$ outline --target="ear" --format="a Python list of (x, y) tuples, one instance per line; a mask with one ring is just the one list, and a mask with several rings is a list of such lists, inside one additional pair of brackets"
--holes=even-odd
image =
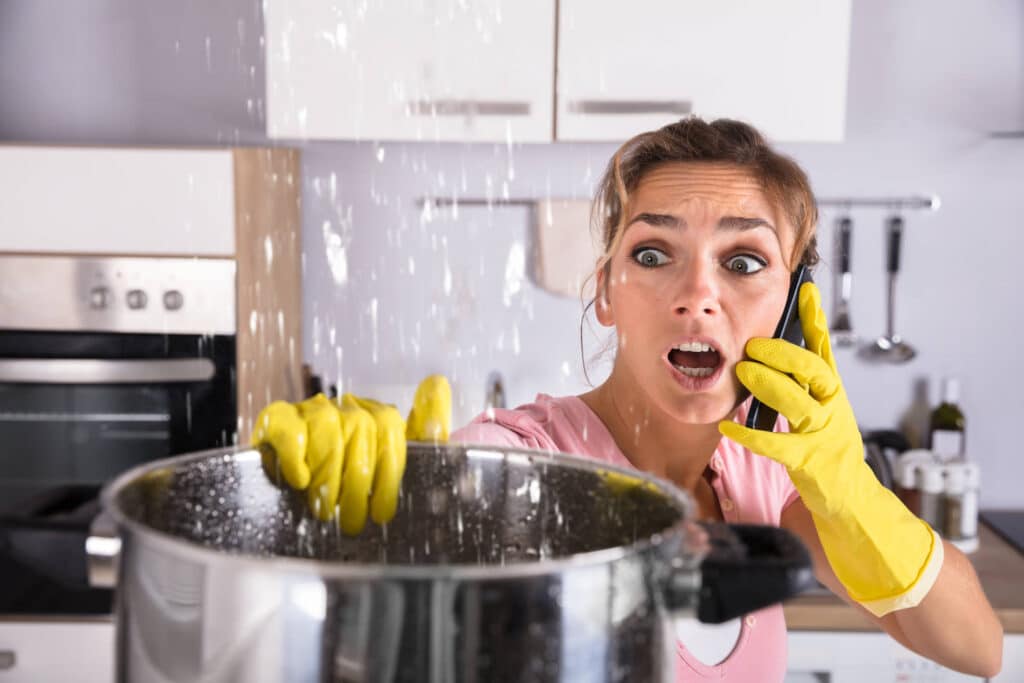
[(614, 318), (612, 314), (611, 305), (608, 296), (608, 283), (604, 268), (599, 268), (596, 273), (595, 304), (596, 317), (599, 323), (606, 327), (610, 327), (614, 325)]

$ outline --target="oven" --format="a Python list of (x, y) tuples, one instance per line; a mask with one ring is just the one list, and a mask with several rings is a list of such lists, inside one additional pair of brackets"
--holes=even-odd
[(97, 493), (103, 484), (127, 468), (159, 457), (235, 444), (237, 428), (236, 369), (236, 281), (234, 259), (0, 255), (0, 583), (0, 618), (67, 618), (111, 614), (111, 592), (87, 586), (84, 546), (90, 523), (98, 511)]

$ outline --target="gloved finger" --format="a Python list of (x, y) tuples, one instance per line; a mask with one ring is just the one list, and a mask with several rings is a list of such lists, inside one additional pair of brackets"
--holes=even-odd
[(809, 388), (811, 395), (819, 401), (833, 396), (841, 387), (840, 379), (832, 367), (822, 358), (813, 352), (781, 339), (753, 338), (746, 343), (745, 351), (750, 358), (776, 370), (791, 375), (799, 383)]
[(793, 377), (756, 361), (740, 361), (736, 367), (736, 374), (742, 384), (748, 388), (755, 397), (784, 416), (789, 423), (791, 432), (802, 433), (816, 431), (824, 426), (827, 421), (827, 413), (819, 402), (806, 391)]
[(837, 377), (838, 375), (829, 335), (827, 318), (821, 305), (820, 293), (816, 285), (810, 282), (805, 282), (801, 286), (798, 296), (798, 305), (800, 318), (807, 349), (823, 359)]
[(369, 399), (357, 397), (357, 403), (373, 416), (377, 427), (377, 453), (370, 504), (370, 515), (372, 520), (379, 524), (387, 523), (393, 518), (396, 510), (401, 481), (405, 469), (407, 450), (405, 422), (395, 407)]
[(410, 441), (424, 441), (445, 442), (449, 439), (451, 416), (451, 388), (446, 378), (442, 375), (431, 375), (424, 379), (418, 386), (408, 418), (406, 437)]
[[(308, 436), (306, 423), (295, 406), (285, 401), (275, 401), (264, 408), (257, 416), (251, 438), (251, 444), (263, 453), (264, 468), (273, 481), (279, 480), (278, 472), (292, 488), (303, 490), (309, 485), (310, 473), (306, 463), (306, 453)], [(274, 457), (267, 457), (267, 447), (273, 451)], [(275, 471), (268, 471), (271, 465)]]
[(344, 446), (343, 433), (339, 412), (335, 406), (321, 393), (299, 404), (299, 410), (308, 424), (309, 440), (306, 453), (307, 463), (311, 474), (310, 483), (307, 489), (307, 497), (310, 508), (315, 516), (323, 522), (333, 518), (339, 492), (344, 456)]
[(373, 476), (373, 464), (376, 454), (376, 425), (371, 415), (360, 407), (351, 396), (342, 397), (342, 405), (338, 408), (345, 435), (345, 453), (342, 473), (339, 512), (339, 524), (343, 532), (349, 535), (355, 535), (361, 532), (365, 525), (369, 497)]
[(803, 467), (805, 463), (807, 448), (802, 448), (799, 441), (807, 437), (801, 434), (780, 432), (770, 432), (749, 428), (730, 420), (719, 421), (719, 430), (722, 435), (743, 446), (753, 452), (770, 458), (782, 464), (789, 470), (799, 469)]

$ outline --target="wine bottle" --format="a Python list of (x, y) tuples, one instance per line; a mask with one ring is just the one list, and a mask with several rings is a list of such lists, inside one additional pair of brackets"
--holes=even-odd
[(941, 402), (930, 413), (930, 448), (941, 460), (947, 460), (964, 457), (965, 451), (965, 417), (959, 405), (959, 383), (956, 378), (948, 377), (942, 380)]

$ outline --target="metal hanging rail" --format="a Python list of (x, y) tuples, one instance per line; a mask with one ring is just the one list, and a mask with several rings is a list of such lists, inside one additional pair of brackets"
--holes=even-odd
[(464, 207), (495, 206), (522, 206), (531, 207), (537, 204), (541, 200), (533, 199), (508, 199), (497, 197), (490, 199), (474, 197), (424, 197), (417, 200), (418, 205), (423, 206), (429, 204), (433, 207), (437, 208), (441, 208), (453, 206)]
[(884, 197), (873, 198), (869, 197), (833, 197), (817, 198), (818, 207), (833, 207), (845, 209), (860, 208), (877, 208), (893, 210), (914, 209), (925, 209), (937, 212), (942, 203), (937, 195), (928, 196)]
[[(921, 196), (887, 197), (826, 197), (817, 199), (818, 206), (846, 209), (861, 208), (876, 208), (892, 210), (924, 210), (937, 211), (941, 206), (940, 198), (936, 195)], [(442, 197), (424, 197), (417, 200), (420, 206), (428, 204), (436, 208), (455, 206), (463, 207), (488, 206), (521, 206), (530, 207), (535, 205), (540, 199), (509, 198), (509, 199), (497, 197), (489, 199), (477, 197)], [(552, 201), (569, 198), (551, 197)]]

